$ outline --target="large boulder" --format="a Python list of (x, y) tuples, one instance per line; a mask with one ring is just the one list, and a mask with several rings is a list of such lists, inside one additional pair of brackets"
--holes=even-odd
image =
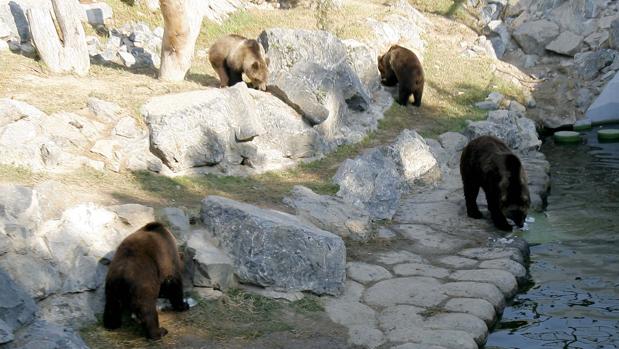
[(343, 42), (329, 32), (276, 28), (272, 28), (261, 33), (259, 40), (265, 49), (270, 61), (269, 91), (277, 96), (300, 113), (325, 139), (330, 144), (338, 144), (359, 142), (367, 132), (376, 128), (378, 119), (382, 118), (382, 108), (387, 107), (381, 104), (373, 105), (373, 98), (386, 99), (386, 95), (377, 83), (376, 71), (371, 72), (371, 63), (376, 58), (369, 46), (354, 42)]
[(584, 38), (580, 35), (578, 35), (569, 31), (565, 31), (560, 34), (556, 39), (549, 43), (546, 47), (547, 50), (560, 54), (568, 56), (572, 56), (579, 51), (582, 46)]
[(31, 297), (12, 280), (7, 273), (0, 269), (0, 326), (0, 345), (13, 340), (15, 331), (20, 328), (29, 324), (34, 320), (37, 307)]
[(371, 236), (373, 230), (372, 223), (369, 213), (363, 209), (347, 203), (342, 198), (326, 195), (318, 195), (308, 188), (301, 186), (295, 186), (292, 191), (290, 196), (284, 198), (284, 203), (295, 209), (295, 214), (307, 220), (321, 229), (325, 230), (338, 235), (344, 238), (348, 238), (359, 241), (367, 241)]
[(609, 41), (610, 47), (616, 50), (619, 50), (619, 18), (616, 18), (616, 19), (612, 21), (610, 26), (609, 33)]
[(541, 144), (536, 131), (535, 123), (530, 119), (523, 117), (518, 117), (517, 113), (503, 110), (489, 112), (487, 120), (474, 122), (469, 122), (463, 134), (471, 140), (483, 135), (493, 135), (504, 141), (510, 148), (525, 153), (529, 151), (538, 149)]
[(57, 325), (43, 320), (39, 320), (18, 332), (15, 337), (15, 340), (9, 344), (7, 349), (29, 349), (34, 348), (57, 349), (88, 349), (88, 347), (75, 330), (70, 328)]
[(221, 197), (210, 196), (202, 201), (201, 217), (208, 230), (220, 241), (222, 247), (233, 259), (237, 275), (240, 281), (259, 285), (285, 291), (298, 291), (305, 290), (320, 294), (338, 295), (343, 291), (345, 278), (346, 248), (341, 238), (302, 221), (296, 217), (282, 212), (260, 208)]
[(369, 212), (376, 219), (391, 219), (395, 213), (401, 196), (400, 187), (402, 182), (395, 162), (379, 148), (371, 148), (356, 158), (346, 160), (341, 164), (332, 180), (340, 186), (336, 196), (341, 197), (344, 201)]
[(186, 246), (194, 251), (195, 272), (193, 278), (193, 285), (200, 287), (209, 287), (224, 290), (237, 285), (234, 273), (234, 262), (229, 256), (215, 245), (210, 239), (209, 234), (202, 230), (196, 230), (191, 233)]
[(393, 144), (387, 146), (387, 152), (395, 163), (402, 179), (411, 187), (419, 180), (426, 179), (430, 180), (436, 178), (427, 178), (436, 169), (438, 164), (428, 145), (421, 135), (416, 132), (417, 131), (405, 129), (398, 136)]
[(175, 172), (197, 171), (202, 170), (236, 174), (236, 173), (259, 172), (278, 169), (293, 164), (295, 160), (313, 158), (322, 154), (326, 150), (321, 137), (310, 125), (304, 122), (294, 110), (270, 94), (250, 89), (242, 82), (230, 88), (222, 89), (216, 88), (162, 96), (152, 98), (142, 108), (142, 114), (150, 132), (150, 150)]
[(574, 62), (578, 76), (586, 80), (591, 80), (598, 76), (602, 69), (612, 64), (615, 58), (615, 51), (607, 49), (601, 49), (594, 51), (590, 51), (579, 53), (574, 56)]
[(540, 55), (544, 54), (545, 48), (549, 43), (559, 35), (559, 26), (552, 22), (547, 20), (539, 20), (522, 23), (513, 33), (513, 37), (526, 54), (535, 54)]

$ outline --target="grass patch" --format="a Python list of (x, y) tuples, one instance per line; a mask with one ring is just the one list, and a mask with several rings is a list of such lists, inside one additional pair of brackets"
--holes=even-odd
[(304, 298), (300, 300), (292, 302), (290, 306), (298, 312), (301, 313), (308, 313), (315, 312), (324, 311), (324, 308), (317, 296), (306, 294)]
[(289, 323), (285, 322), (283, 314), (287, 311), (301, 312), (323, 310), (317, 308), (314, 301), (309, 301), (300, 305), (296, 302), (290, 303), (283, 301), (279, 301), (255, 295), (237, 289), (233, 289), (226, 292), (222, 298), (212, 301), (199, 300), (197, 305), (186, 312), (179, 313), (171, 312), (160, 312), (160, 319), (161, 325), (169, 330), (169, 334), (161, 341), (157, 342), (148, 341), (143, 336), (143, 330), (141, 326), (127, 316), (124, 320), (121, 328), (114, 331), (108, 331), (103, 328), (101, 321), (85, 328), (80, 331), (81, 336), (91, 348), (141, 348), (145, 347), (164, 348), (172, 344), (179, 344), (191, 337), (196, 343), (203, 343), (207, 341), (223, 341), (229, 339), (251, 340), (269, 333), (284, 331), (292, 331), (296, 328)]

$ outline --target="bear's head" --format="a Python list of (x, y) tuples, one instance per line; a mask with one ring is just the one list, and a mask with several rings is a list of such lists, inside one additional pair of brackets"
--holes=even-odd
[(523, 227), (530, 205), (530, 196), (528, 188), (528, 181), (526, 173), (523, 168), (520, 161), (516, 155), (512, 154), (506, 154), (505, 161), (506, 173), (503, 174), (500, 184), (500, 189), (501, 193), (499, 206), (503, 214), (514, 222), (519, 227)]
[(267, 86), (268, 74), (268, 67), (266, 61), (264, 62), (257, 60), (256, 59), (245, 73), (250, 80), (254, 88), (256, 88), (262, 91), (266, 91)]

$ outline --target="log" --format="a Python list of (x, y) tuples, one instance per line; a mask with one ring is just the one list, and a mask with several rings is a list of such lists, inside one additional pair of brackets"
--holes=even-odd
[[(90, 59), (84, 31), (78, 15), (80, 8), (77, 0), (52, 0), (54, 13), (38, 7), (33, 7), (27, 10), (27, 16), (33, 42), (41, 58), (53, 73), (74, 73), (81, 76), (87, 75), (90, 67)], [(54, 16), (57, 22), (60, 33), (57, 32)]]
[(160, 74), (160, 79), (167, 81), (182, 81), (191, 66), (196, 41), (199, 34), (203, 15), (199, 2), (202, 0), (160, 0), (160, 6), (162, 14), (164, 18), (164, 33), (163, 37)]

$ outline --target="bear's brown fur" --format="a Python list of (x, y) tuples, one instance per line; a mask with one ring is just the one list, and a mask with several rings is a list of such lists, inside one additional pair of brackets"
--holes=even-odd
[(209, 49), (209, 60), (220, 79), (220, 87), (232, 86), (241, 81), (243, 72), (251, 82), (254, 87), (266, 92), (266, 85), (268, 78), (268, 60), (261, 45), (256, 40), (250, 39), (237, 35), (227, 35), (217, 40)]
[(183, 300), (182, 268), (181, 256), (178, 251), (175, 238), (161, 223), (153, 222), (146, 225), (125, 238), (118, 248), (109, 267), (106, 279), (105, 293), (106, 299), (103, 321), (105, 328), (114, 329), (121, 327), (121, 320), (123, 309), (134, 313), (145, 328), (147, 337), (153, 339), (159, 339), (167, 333), (166, 329), (159, 326), (158, 315), (156, 307), (157, 298), (161, 296), (169, 299), (174, 310), (181, 311), (187, 310), (189, 305)]
[(526, 218), (530, 204), (530, 198), (526, 173), (519, 159), (504, 142), (493, 136), (480, 136), (469, 143), (464, 149), (461, 156), (460, 167), (468, 216), (476, 219), (483, 218), (476, 202), (480, 187), (484, 190), (486, 196), (488, 208), (495, 226), (502, 230), (511, 231), (511, 227), (506, 218), (510, 218), (518, 227), (522, 227)]
[(397, 102), (402, 105), (406, 105), (409, 101), (411, 94), (414, 98), (414, 105), (420, 108), (425, 81), (423, 69), (421, 63), (415, 53), (410, 50), (398, 45), (392, 45), (386, 54), (378, 56), (378, 67), (381, 77), (382, 84), (386, 86), (394, 86), (398, 83), (398, 98)]

